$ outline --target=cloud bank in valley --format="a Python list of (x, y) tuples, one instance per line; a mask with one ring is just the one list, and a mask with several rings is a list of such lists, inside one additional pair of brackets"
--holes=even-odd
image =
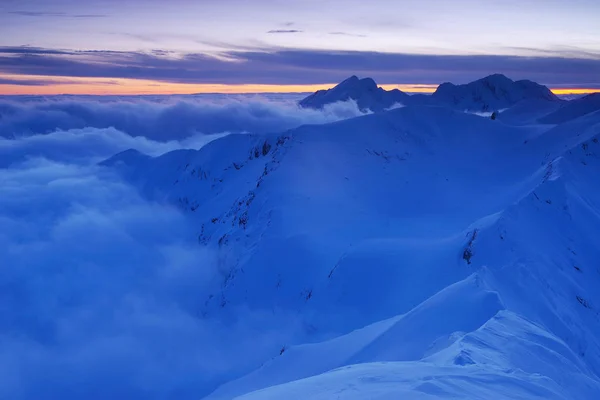
[(209, 384), (219, 380), (243, 352), (249, 365), (257, 361), (254, 356), (279, 343), (279, 334), (267, 333), (261, 337), (245, 335), (254, 324), (269, 323), (258, 314), (246, 313), (234, 324), (227, 326), (215, 320), (201, 318), (197, 311), (216, 275), (214, 257), (209, 251), (196, 244), (194, 228), (178, 210), (168, 205), (148, 202), (107, 170), (35, 159), (8, 169), (0, 169), (0, 246), (2, 299), (0, 325), (0, 397), (19, 399), (60, 398), (198, 398)]
[[(286, 106), (229, 104), (222, 108), (186, 102), (163, 104), (155, 102), (100, 102), (73, 100), (37, 100), (25, 103), (3, 102), (1, 123), (4, 138), (0, 139), (0, 290), (0, 398), (23, 399), (56, 398), (157, 398), (197, 399), (223, 381), (250, 368), (277, 351), (294, 330), (295, 319), (276, 322), (260, 310), (230, 310), (227, 321), (200, 315), (199, 309), (221, 277), (212, 251), (197, 245), (198, 228), (176, 206), (148, 200), (109, 168), (98, 166), (97, 161), (130, 147), (151, 155), (183, 147), (199, 147), (208, 139), (214, 138), (221, 129), (260, 130), (339, 118), (338, 111), (315, 112)], [(265, 125), (258, 124), (260, 111), (268, 114)], [(171, 138), (168, 134), (176, 125), (181, 130)], [(155, 128), (145, 118), (163, 123)], [(208, 125), (213, 135), (200, 134)]]
[(49, 98), (37, 97), (16, 100), (10, 97), (0, 98), (0, 136), (7, 137), (35, 134), (44, 134), (59, 130), (112, 127), (134, 137), (142, 136), (154, 140), (166, 141), (187, 138), (196, 134), (211, 134), (227, 132), (264, 132), (284, 130), (304, 124), (332, 122), (338, 120), (363, 115), (353, 102), (333, 104), (322, 110), (301, 109), (294, 101), (275, 101), (256, 96), (224, 98), (217, 96), (183, 96), (181, 97), (129, 97), (125, 98), (113, 97), (103, 98), (53, 97)]
[(111, 97), (103, 98), (70, 97), (37, 97), (13, 98), (7, 97), (0, 99), (0, 166), (6, 166), (33, 156), (42, 157), (57, 161), (67, 158), (71, 162), (98, 162), (119, 152), (132, 148), (149, 155), (155, 156), (181, 148), (198, 149), (207, 143), (228, 133), (260, 133), (286, 130), (304, 124), (319, 124), (364, 115), (353, 101), (328, 105), (322, 110), (302, 109), (293, 100), (277, 101), (263, 97), (253, 96), (225, 98), (221, 96), (143, 97)]
[(21, 162), (33, 157), (42, 157), (53, 161), (67, 160), (71, 163), (86, 165), (98, 163), (110, 156), (128, 149), (134, 149), (144, 154), (152, 156), (157, 156), (173, 150), (184, 148), (198, 149), (209, 142), (225, 135), (227, 133), (207, 135), (198, 134), (178, 140), (158, 141), (141, 136), (133, 137), (114, 128), (94, 128), (88, 127), (80, 129), (58, 130), (45, 134), (36, 134), (9, 139), (0, 137), (0, 167), (7, 167), (13, 164)]

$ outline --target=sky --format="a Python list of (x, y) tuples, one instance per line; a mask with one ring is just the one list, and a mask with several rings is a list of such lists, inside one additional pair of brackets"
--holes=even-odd
[(572, 89), (587, 91), (600, 88), (600, 3), (596, 0), (453, 0), (307, 0), (299, 1), (277, 0), (128, 0), (1, 0), (0, 5), (0, 94), (140, 94), (218, 92), (307, 92), (334, 84), (352, 75), (373, 77), (379, 84), (411, 91), (431, 91), (441, 82), (463, 83), (494, 73), (503, 73), (513, 79), (531, 79), (547, 85), (556, 91)]

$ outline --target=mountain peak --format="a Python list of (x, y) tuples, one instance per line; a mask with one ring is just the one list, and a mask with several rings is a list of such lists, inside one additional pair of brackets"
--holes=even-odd
[(449, 83), (444, 83), (437, 88), (432, 97), (438, 101), (459, 108), (467, 110), (486, 111), (496, 110), (509, 107), (522, 100), (535, 99), (537, 100), (560, 101), (547, 87), (529, 80), (514, 81), (502, 74), (493, 74), (480, 79), (466, 84), (456, 85)]
[(402, 103), (407, 99), (408, 95), (398, 90), (387, 91), (379, 87), (375, 81), (371, 78), (365, 78), (359, 79), (357, 76), (353, 75), (332, 88), (327, 90), (320, 90), (300, 101), (299, 105), (303, 107), (320, 109), (329, 104), (342, 101), (355, 100), (361, 110), (370, 110), (375, 112), (382, 111), (398, 103)]
[(352, 76), (344, 80), (336, 86), (343, 86), (354, 85), (361, 80), (355, 75), (352, 75)]
[(366, 78), (360, 79), (354, 75), (335, 86), (332, 90), (348, 89), (363, 90), (368, 90), (375, 91), (378, 87), (375, 81), (371, 78)]
[(513, 83), (515, 82), (503, 74), (495, 73), (497, 74), (492, 74), (485, 77), (479, 80), (479, 81), (492, 83), (499, 85), (508, 85)]

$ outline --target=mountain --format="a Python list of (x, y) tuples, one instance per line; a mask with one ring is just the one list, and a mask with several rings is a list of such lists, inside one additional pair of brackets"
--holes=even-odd
[(397, 89), (387, 91), (382, 88), (378, 87), (374, 80), (370, 78), (366, 78), (360, 79), (356, 76), (352, 76), (334, 87), (326, 90), (320, 90), (310, 95), (299, 102), (300, 107), (320, 109), (328, 104), (341, 101), (354, 100), (362, 111), (369, 110), (375, 112), (382, 111), (398, 104), (403, 105), (410, 96), (403, 92)]
[(600, 114), (590, 113), (557, 125), (515, 125), (443, 107), (410, 106), (324, 125), (309, 125), (283, 132), (264, 135), (230, 135), (214, 141), (199, 150), (181, 150), (153, 158), (127, 151), (104, 162), (102, 167), (117, 170), (151, 200), (172, 203), (196, 224), (198, 244), (215, 253), (217, 272), (196, 311), (201, 318), (214, 316), (234, 324), (237, 311), (260, 314), (260, 326), (278, 326), (278, 334), (264, 355), (264, 363), (235, 376), (227, 376), (208, 399), (341, 398), (492, 398), (593, 399), (600, 391), (600, 293), (599, 248), (595, 239), (600, 236), (600, 189), (595, 183), (600, 167)]
[(564, 102), (552, 93), (547, 87), (528, 80), (513, 81), (502, 74), (494, 74), (467, 84), (457, 85), (450, 83), (442, 83), (432, 95), (409, 95), (398, 90), (387, 91), (377, 86), (374, 80), (370, 78), (359, 79), (355, 75), (347, 79), (331, 89), (317, 91), (299, 102), (300, 106), (319, 109), (329, 104), (341, 101), (354, 100), (362, 111), (369, 110), (375, 112), (385, 111), (395, 105), (424, 105), (449, 107), (460, 111), (489, 112), (508, 109), (514, 106), (518, 108), (505, 116), (511, 123), (522, 122), (529, 122), (557, 110)]
[(600, 111), (600, 93), (595, 93), (570, 101), (561, 108), (539, 119), (539, 122), (550, 124), (558, 124), (595, 112)]
[(446, 83), (441, 84), (431, 96), (433, 103), (452, 107), (460, 110), (479, 111), (492, 111), (508, 108), (524, 100), (537, 100), (558, 103), (562, 101), (550, 91), (547, 87), (528, 80), (513, 81), (502, 74), (495, 74), (467, 84), (457, 85)]

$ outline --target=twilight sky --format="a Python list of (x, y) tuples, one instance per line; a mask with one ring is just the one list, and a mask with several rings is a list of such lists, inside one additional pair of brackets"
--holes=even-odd
[(380, 84), (398, 85), (402, 88), (412, 85), (433, 85), (445, 81), (463, 83), (498, 71), (514, 79), (528, 78), (555, 88), (600, 88), (600, 0), (301, 0), (0, 0), (0, 93), (166, 93), (276, 91), (308, 91), (340, 81), (353, 74), (374, 77)]

